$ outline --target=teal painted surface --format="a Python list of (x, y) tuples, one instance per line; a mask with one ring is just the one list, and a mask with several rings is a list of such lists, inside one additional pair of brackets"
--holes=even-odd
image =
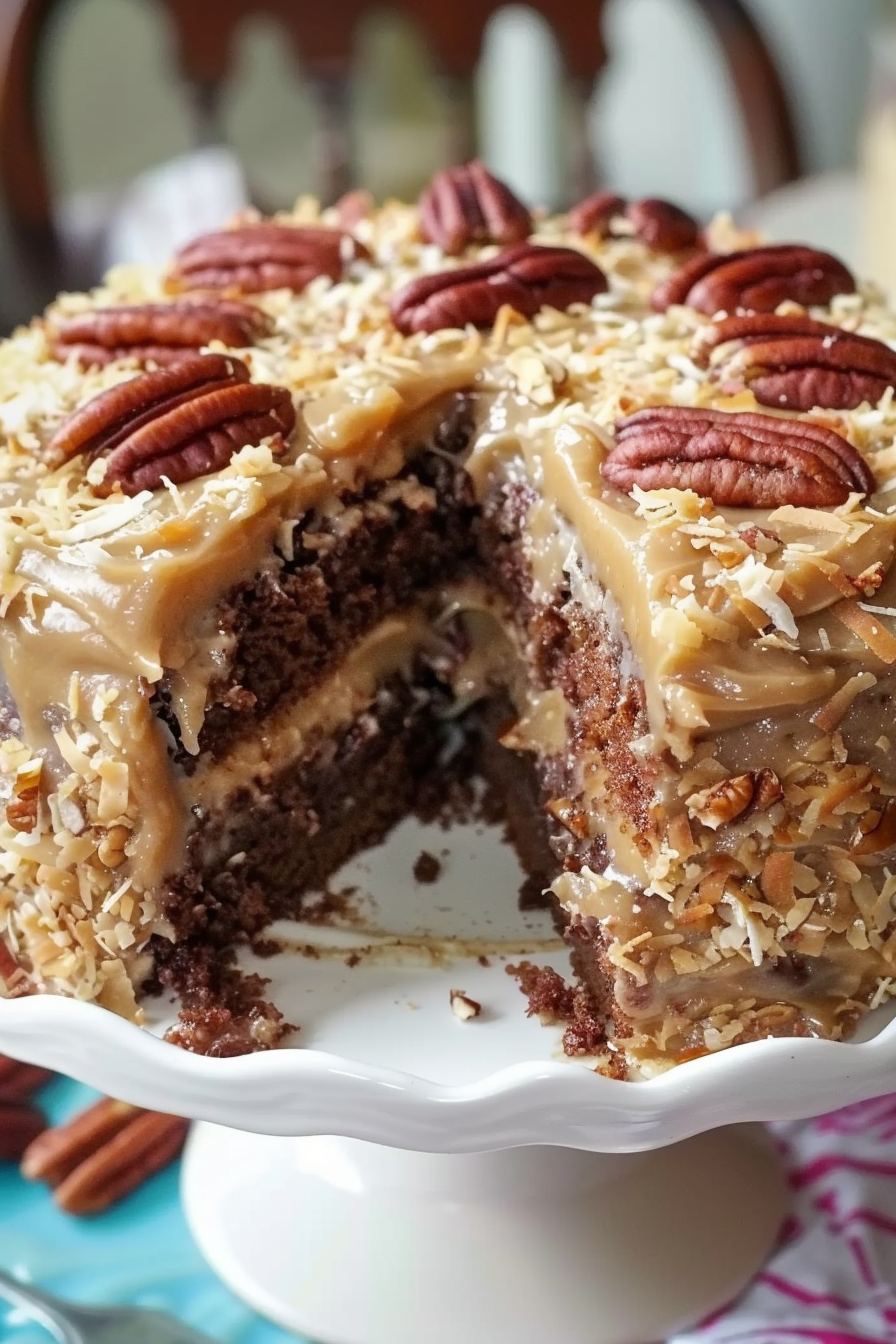
[[(267, 1324), (230, 1293), (207, 1268), (187, 1229), (178, 1198), (178, 1169), (169, 1169), (106, 1215), (90, 1220), (76, 1220), (57, 1211), (44, 1187), (25, 1183), (10, 1166), (0, 1166), (0, 1266), (65, 1297), (93, 1304), (131, 1304), (164, 1309), (225, 1344), (295, 1344), (296, 1337)], [(90, 1101), (93, 1094), (74, 1084), (57, 1080), (39, 1098), (53, 1120), (61, 1120)], [(46, 1344), (50, 1336), (17, 1314), (0, 1307), (0, 1341), (4, 1344)]]

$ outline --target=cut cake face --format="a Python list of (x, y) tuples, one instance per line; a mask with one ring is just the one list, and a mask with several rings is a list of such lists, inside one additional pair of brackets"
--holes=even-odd
[(767, 247), (719, 219), (704, 232), (672, 205), (600, 194), (565, 217), (534, 216), (479, 164), (438, 176), (417, 207), (323, 211), (307, 200), (273, 222), (250, 218), (188, 246), (164, 273), (120, 267), (91, 295), (67, 295), (0, 347), (0, 788), (0, 994), (73, 994), (140, 1021), (144, 987), (174, 987), (185, 1003), (178, 1039), (191, 1048), (223, 1054), (275, 1045), (284, 1027), (259, 988), (232, 971), (233, 948), (291, 913), (353, 852), (382, 838), (419, 797), (450, 722), (461, 722), (533, 842), (532, 874), (554, 894), (596, 1032), (587, 1046), (600, 1068), (628, 1077), (767, 1034), (842, 1037), (890, 992), (896, 958), (896, 767), (891, 742), (895, 654), (896, 318), (834, 258), (807, 247)]

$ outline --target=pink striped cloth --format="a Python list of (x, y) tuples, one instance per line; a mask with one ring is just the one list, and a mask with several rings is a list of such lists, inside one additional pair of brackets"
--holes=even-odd
[(853, 1106), (811, 1121), (771, 1126), (789, 1174), (793, 1197), (791, 1216), (777, 1249), (766, 1268), (736, 1302), (695, 1329), (677, 1337), (669, 1344), (896, 1344), (896, 1095)]

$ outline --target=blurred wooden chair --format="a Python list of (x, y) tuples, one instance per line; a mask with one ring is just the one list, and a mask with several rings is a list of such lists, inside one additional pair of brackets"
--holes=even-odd
[[(359, 25), (377, 6), (359, 0), (155, 0), (173, 27), (180, 70), (191, 96), (197, 146), (221, 143), (220, 99), (230, 77), (238, 28), (251, 15), (265, 14), (281, 23), (314, 87), (322, 112), (318, 154), (323, 194), (330, 201), (354, 184), (350, 132), (350, 98), (355, 36)], [(41, 304), (60, 288), (86, 282), (74, 272), (54, 222), (54, 195), (37, 91), (49, 16), (64, 0), (0, 0), (0, 196), (4, 201), (19, 265)], [(717, 34), (741, 107), (757, 193), (763, 193), (798, 175), (798, 154), (792, 117), (782, 82), (761, 34), (741, 0), (693, 0)], [(502, 3), (496, 0), (393, 0), (392, 7), (406, 13), (422, 30), (453, 105), (454, 159), (470, 158), (475, 146), (471, 91), (485, 27)], [(577, 184), (584, 195), (591, 174), (584, 109), (607, 56), (600, 29), (606, 0), (528, 0), (551, 26), (581, 107)]]

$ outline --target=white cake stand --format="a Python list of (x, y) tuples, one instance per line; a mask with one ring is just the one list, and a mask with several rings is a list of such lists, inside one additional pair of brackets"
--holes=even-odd
[[(786, 1207), (781, 1173), (762, 1131), (743, 1122), (803, 1117), (896, 1089), (896, 1025), (874, 1013), (861, 1043), (777, 1040), (736, 1047), (641, 1083), (615, 1083), (560, 1055), (558, 1030), (524, 1018), (524, 1001), (504, 966), (518, 958), (568, 968), (546, 914), (520, 916), (511, 897), (519, 876), (512, 855), (479, 829), (443, 831), (408, 822), (332, 885), (356, 885), (371, 896), (342, 928), (289, 925), (292, 940), (316, 947), (317, 957), (286, 954), (258, 966), (273, 978), (272, 997), (300, 1029), (298, 1048), (226, 1061), (192, 1056), (94, 1006), (47, 996), (0, 1002), (0, 1051), (62, 1071), (128, 1101), (197, 1118), (184, 1165), (183, 1192), (190, 1225), (210, 1263), (231, 1287), (277, 1323), (330, 1344), (532, 1344), (647, 1344), (693, 1322), (737, 1294), (771, 1249)], [(443, 878), (435, 886), (415, 883), (411, 869), (422, 848), (439, 856), (450, 847)], [(461, 1023), (448, 1005), (451, 988), (460, 988), (483, 1005), (482, 1017)]]

